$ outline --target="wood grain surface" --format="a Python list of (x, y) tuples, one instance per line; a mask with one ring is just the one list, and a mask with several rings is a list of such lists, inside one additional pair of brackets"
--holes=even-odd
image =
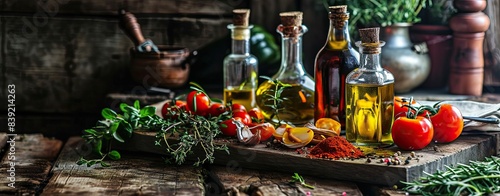
[[(381, 158), (373, 159), (369, 164), (365, 158), (352, 160), (337, 160), (317, 159), (307, 158), (305, 154), (299, 153), (293, 149), (281, 148), (278, 150), (266, 147), (266, 145), (262, 144), (252, 147), (248, 147), (235, 143), (229, 143), (230, 154), (216, 150), (215, 159), (215, 164), (238, 169), (257, 169), (262, 170), (288, 172), (293, 171), (313, 176), (329, 179), (342, 180), (388, 186), (398, 184), (402, 181), (410, 181), (422, 176), (424, 171), (432, 173), (438, 170), (444, 170), (446, 165), (450, 166), (460, 163), (466, 163), (471, 160), (481, 160), (486, 157), (499, 154), (495, 135), (499, 133), (487, 134), (480, 133), (472, 135), (465, 135), (453, 142), (448, 144), (430, 145), (422, 150), (416, 152), (418, 156), (418, 160), (414, 159), (407, 165), (388, 165), (380, 162)], [(165, 154), (162, 148), (154, 145), (155, 137), (155, 133), (149, 132), (135, 132), (132, 138), (125, 145), (115, 144), (116, 148), (135, 151)], [(399, 150), (396, 146), (384, 149), (379, 149), (363, 148), (365, 154), (375, 154), (381, 157), (387, 157), (392, 155)], [(404, 158), (410, 156), (410, 152), (404, 150), (400, 158)]]
[[(7, 149), (1, 162), (0, 172), (4, 177), (0, 178), (0, 195), (34, 195), (38, 194), (42, 191), (44, 184), (48, 178), (49, 172), (62, 147), (62, 141), (56, 139), (46, 138), (41, 134), (19, 135), (14, 137), (9, 137), (9, 141), (13, 138), (15, 142), (13, 146), (9, 143), (5, 142), (6, 136), (4, 133), (0, 134), (1, 145), (7, 145), (5, 149)], [(15, 174), (14, 188), (7, 186), (10, 182), (11, 173)], [(15, 159), (9, 159), (9, 156), (15, 156)], [(12, 163), (16, 164), (13, 166), (10, 164)], [(12, 172), (8, 170), (14, 170)]]
[(80, 194), (91, 195), (204, 195), (204, 190), (200, 170), (189, 166), (170, 166), (165, 164), (161, 156), (147, 156), (145, 152), (134, 154), (122, 154), (122, 159), (118, 161), (113, 161), (111, 167), (104, 168), (99, 166), (88, 167), (83, 165), (79, 167), (76, 163), (80, 156), (89, 155), (91, 149), (86, 144), (80, 137), (72, 137), (67, 142), (62, 151), (51, 172), (52, 176), (47, 185), (43, 191), (42, 195), (76, 195)]

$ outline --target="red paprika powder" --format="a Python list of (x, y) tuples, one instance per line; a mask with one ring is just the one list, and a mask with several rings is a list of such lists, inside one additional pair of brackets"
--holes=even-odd
[(325, 158), (332, 159), (353, 158), (359, 158), (364, 156), (363, 152), (361, 151), (349, 142), (343, 137), (339, 136), (335, 136), (333, 137), (329, 137), (323, 140), (311, 149), (308, 156), (312, 158)]

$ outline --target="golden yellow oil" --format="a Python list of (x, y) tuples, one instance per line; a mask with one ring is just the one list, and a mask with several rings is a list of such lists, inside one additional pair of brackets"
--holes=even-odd
[(248, 110), (252, 109), (252, 108), (256, 107), (255, 90), (251, 89), (241, 89), (243, 90), (235, 89), (224, 89), (223, 97), (224, 101), (224, 103), (226, 103), (230, 101), (234, 104), (235, 103), (242, 104)]
[(376, 145), (393, 144), (391, 133), (392, 124), (394, 119), (393, 115), (394, 83), (389, 84), (380, 86), (381, 85), (346, 84), (346, 139), (350, 142), (354, 143), (357, 145)]
[(295, 125), (302, 125), (306, 123), (311, 121), (314, 117), (314, 90), (305, 88), (299, 84), (294, 84), (290, 87), (284, 88), (282, 93), (281, 93), (280, 97), (284, 99), (281, 103), (277, 102), (279, 111), (271, 120), (271, 118), (276, 111), (269, 105), (274, 105), (275, 101), (271, 98), (275, 95), (276, 85), (268, 80), (260, 85), (256, 92), (257, 106), (261, 109), (263, 114), (266, 119), (276, 122), (280, 120), (291, 123)]

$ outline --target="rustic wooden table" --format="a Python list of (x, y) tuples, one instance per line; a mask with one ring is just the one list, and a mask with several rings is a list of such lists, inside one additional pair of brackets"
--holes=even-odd
[[(77, 194), (90, 195), (254, 195), (327, 195), (360, 195), (367, 194), (404, 195), (404, 192), (391, 190), (390, 186), (377, 185), (369, 182), (385, 177), (372, 175), (388, 167), (375, 165), (359, 166), (360, 170), (351, 174), (338, 166), (329, 169), (327, 165), (314, 165), (303, 163), (305, 170), (295, 170), (294, 166), (302, 159), (300, 155), (284, 154), (274, 154), (265, 148), (256, 151), (260, 157), (259, 161), (246, 163), (241, 156), (219, 156), (217, 164), (196, 168), (188, 165), (182, 166), (165, 165), (163, 157), (152, 148), (138, 149), (142, 152), (122, 151), (122, 160), (111, 161), (111, 166), (106, 168), (98, 166), (89, 167), (76, 165), (80, 156), (89, 154), (91, 150), (79, 136), (72, 137), (63, 140), (45, 137), (41, 134), (11, 135), (0, 133), (1, 164), (0, 171), (0, 195), (73, 195)], [(496, 132), (465, 135), (449, 145), (440, 146), (435, 153), (432, 146), (424, 152), (434, 154), (426, 161), (414, 165), (393, 167), (397, 173), (392, 176), (413, 175), (411, 172), (441, 167), (452, 161), (466, 162), (492, 155), (498, 155), (500, 147), (500, 134)], [(303, 175), (308, 183), (314, 185), (316, 189), (309, 189), (289, 183), (294, 172), (298, 172)], [(226, 163), (228, 158), (240, 160), (242, 167), (236, 170)], [(491, 97), (484, 96), (478, 101), (499, 102), (496, 96)], [(367, 180), (363, 182), (352, 182), (364, 175)], [(332, 178), (321, 176), (322, 171), (327, 175), (337, 175)], [(317, 167), (319, 171), (311, 172), (311, 167)], [(279, 156), (286, 156), (285, 160), (278, 160)], [(323, 161), (314, 161), (315, 164), (326, 163)], [(370, 172), (369, 167), (379, 168)], [(273, 163), (278, 163), (274, 168), (270, 167)], [(350, 181), (338, 179), (350, 179)]]
[[(145, 195), (288, 195), (344, 195), (382, 194), (397, 195), (405, 195), (400, 191), (394, 191), (388, 186), (383, 186), (366, 183), (358, 183), (341, 180), (335, 180), (324, 176), (339, 174), (334, 178), (341, 179), (343, 175), (348, 179), (361, 175), (370, 180), (387, 180), (385, 175), (373, 175), (390, 167), (376, 164), (356, 167), (361, 171), (346, 174), (347, 168), (342, 171), (341, 164), (328, 169), (328, 165), (319, 166), (316, 160), (310, 167), (298, 157), (289, 155), (277, 155), (264, 151), (256, 155), (261, 158), (236, 169), (227, 164), (229, 159), (244, 163), (246, 159), (233, 155), (224, 157), (220, 156), (216, 164), (198, 168), (187, 165), (179, 166), (165, 164), (161, 155), (154, 153), (126, 151), (122, 153), (122, 159), (117, 161), (110, 161), (111, 166), (105, 168), (98, 166), (89, 167), (76, 165), (76, 162), (81, 155), (89, 155), (91, 148), (79, 137), (72, 137), (65, 141), (44, 137), (38, 134), (20, 135), (13, 136), (2, 133), (0, 137), (0, 143), (4, 149), (0, 172), (4, 177), (0, 178), (0, 195)], [(498, 154), (498, 143), (500, 136), (496, 134), (486, 135), (482, 134), (461, 137), (453, 146), (442, 146), (436, 156), (438, 161), (431, 161), (432, 156), (420, 160), (429, 167), (434, 167), (468, 157), (475, 157), (469, 159), (477, 159), (494, 154)], [(307, 183), (314, 185), (316, 189), (309, 189), (289, 183), (294, 172), (300, 172), (305, 178)], [(425, 167), (418, 164), (407, 168), (403, 167), (392, 167), (399, 173)], [(294, 164), (303, 164), (304, 170), (295, 170)], [(319, 171), (308, 174), (307, 170), (312, 167), (317, 167)], [(278, 165), (271, 169), (273, 163), (282, 164), (283, 168)], [(284, 156), (288, 159), (276, 160)], [(370, 167), (376, 167), (373, 171), (369, 171)], [(270, 168), (258, 168), (263, 165)], [(283, 161), (291, 163), (286, 166)], [(267, 160), (268, 164), (261, 164)], [(387, 170), (392, 175), (393, 171)], [(458, 162), (467, 162), (463, 160)]]

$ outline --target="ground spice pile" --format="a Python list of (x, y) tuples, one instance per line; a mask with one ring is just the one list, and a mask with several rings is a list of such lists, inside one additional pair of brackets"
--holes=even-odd
[(363, 152), (350, 143), (344, 138), (340, 136), (335, 136), (333, 137), (329, 137), (323, 140), (311, 149), (308, 156), (312, 158), (323, 158), (334, 159), (355, 158), (359, 158), (364, 156)]

